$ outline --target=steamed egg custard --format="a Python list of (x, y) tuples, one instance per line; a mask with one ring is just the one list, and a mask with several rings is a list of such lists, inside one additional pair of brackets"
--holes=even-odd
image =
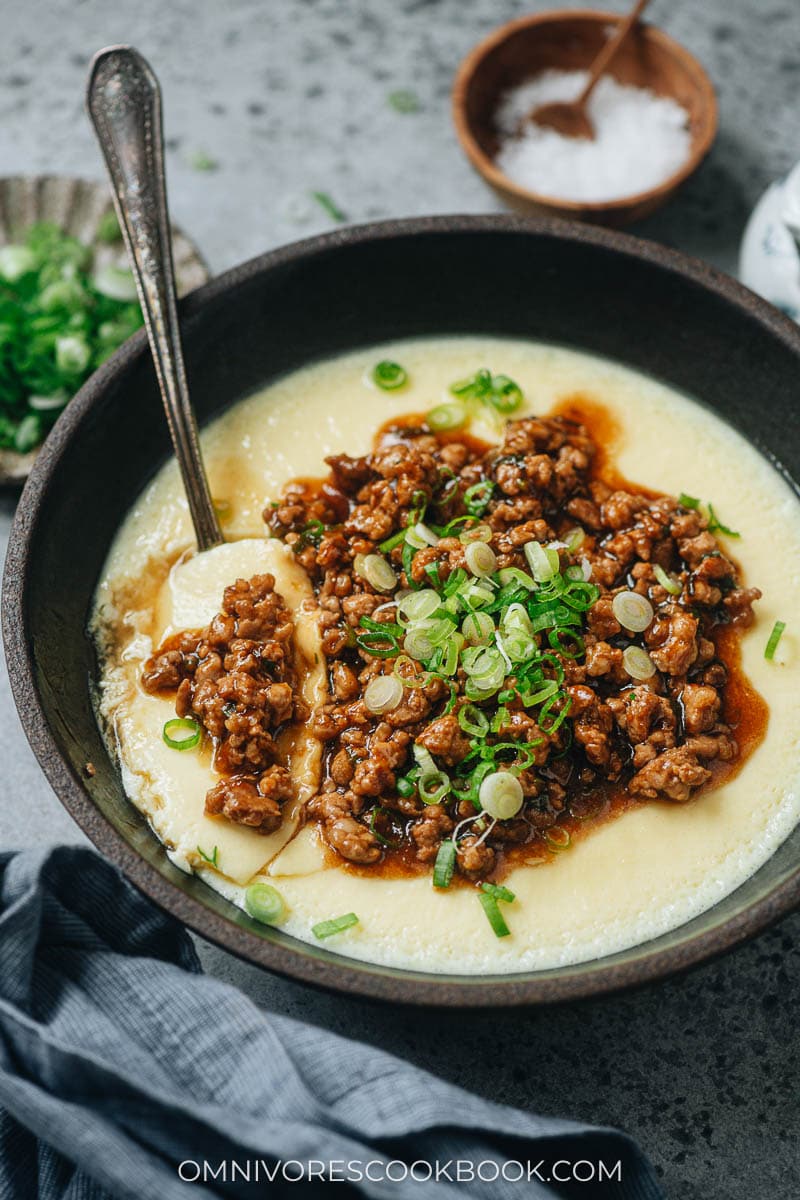
[(126, 789), (174, 861), (266, 924), (356, 959), (431, 972), (482, 974), (550, 968), (600, 957), (660, 935), (708, 909), (746, 880), (789, 834), (800, 816), (797, 774), (800, 709), (793, 614), (800, 609), (800, 513), (791, 489), (749, 443), (708, 410), (661, 384), (612, 362), (545, 344), (483, 337), (448, 337), (373, 347), (303, 368), (231, 407), (202, 433), (204, 457), (227, 543), (198, 555), (176, 465), (168, 463), (139, 497), (114, 541), (97, 590), (91, 627), (102, 662), (96, 709)]

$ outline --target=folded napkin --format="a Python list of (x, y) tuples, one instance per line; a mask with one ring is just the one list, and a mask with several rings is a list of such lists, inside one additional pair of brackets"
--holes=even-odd
[(94, 852), (76, 846), (0, 855), (0, 1196), (8, 1200), (107, 1200), (182, 1200), (186, 1197), (319, 1196), (326, 1176), (337, 1182), (335, 1195), (411, 1198), (599, 1197), (656, 1200), (662, 1195), (651, 1167), (631, 1139), (617, 1131), (535, 1116), (484, 1101), (375, 1049), (263, 1011), (232, 987), (203, 975), (190, 939), (180, 925), (157, 910)]

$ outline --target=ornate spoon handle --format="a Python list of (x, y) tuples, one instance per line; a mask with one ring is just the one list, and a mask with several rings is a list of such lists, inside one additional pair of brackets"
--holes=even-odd
[(114, 202), (136, 283), (171, 435), (200, 551), (223, 542), (202, 460), (195, 417), (189, 396), (178, 321), (165, 179), (160, 85), (150, 67), (138, 52), (128, 46), (115, 46), (99, 51), (92, 62), (87, 87), (87, 108), (102, 151), (112, 185)]

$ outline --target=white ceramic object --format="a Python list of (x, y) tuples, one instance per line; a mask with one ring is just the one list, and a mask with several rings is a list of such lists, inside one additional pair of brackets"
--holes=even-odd
[(742, 282), (784, 311), (795, 320), (800, 322), (800, 162), (785, 179), (772, 184), (755, 207), (746, 228), (740, 250), (739, 273)]
[[(40, 221), (52, 222), (87, 245), (93, 246), (93, 265), (100, 267), (109, 264), (127, 266), (126, 253), (121, 239), (111, 244), (95, 241), (99, 225), (107, 213), (113, 210), (108, 183), (63, 176), (15, 176), (0, 179), (0, 246), (21, 239), (30, 225)], [(207, 281), (210, 273), (197, 248), (176, 226), (172, 230), (176, 282), (179, 295), (185, 294)], [(23, 455), (12, 450), (0, 449), (0, 485), (22, 483), (27, 476), (39, 448)]]

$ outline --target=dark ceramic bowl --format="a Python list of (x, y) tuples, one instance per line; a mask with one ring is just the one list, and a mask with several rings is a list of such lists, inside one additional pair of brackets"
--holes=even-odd
[[(795, 416), (800, 366), (800, 332), (787, 318), (729, 279), (666, 249), (615, 234), (543, 219), (529, 222), (509, 217), (449, 217), (386, 223), (332, 233), (256, 258), (196, 291), (181, 306), (188, 372), (201, 422), (283, 373), (316, 359), (387, 339), (428, 334), (481, 333), (541, 339), (613, 358), (699, 398), (752, 440), (791, 479), (800, 479), (800, 425)], [(669, 934), (619, 954), (563, 969), (492, 977), (435, 976), (364, 965), (258, 925), (207, 886), (177, 870), (126, 795), (94, 720), (89, 691), (95, 664), (85, 628), (92, 595), (112, 538), (136, 496), (170, 452), (166, 428), (145, 337), (135, 336), (87, 383), (59, 420), (36, 463), (19, 505), (4, 574), (4, 634), (14, 696), (30, 742), (58, 796), (91, 839), (140, 889), (196, 932), (253, 962), (320, 986), (402, 1002), (461, 1006), (530, 1004), (598, 994), (663, 976), (733, 947), (793, 907), (800, 896), (800, 828), (751, 879), (713, 909)]]

